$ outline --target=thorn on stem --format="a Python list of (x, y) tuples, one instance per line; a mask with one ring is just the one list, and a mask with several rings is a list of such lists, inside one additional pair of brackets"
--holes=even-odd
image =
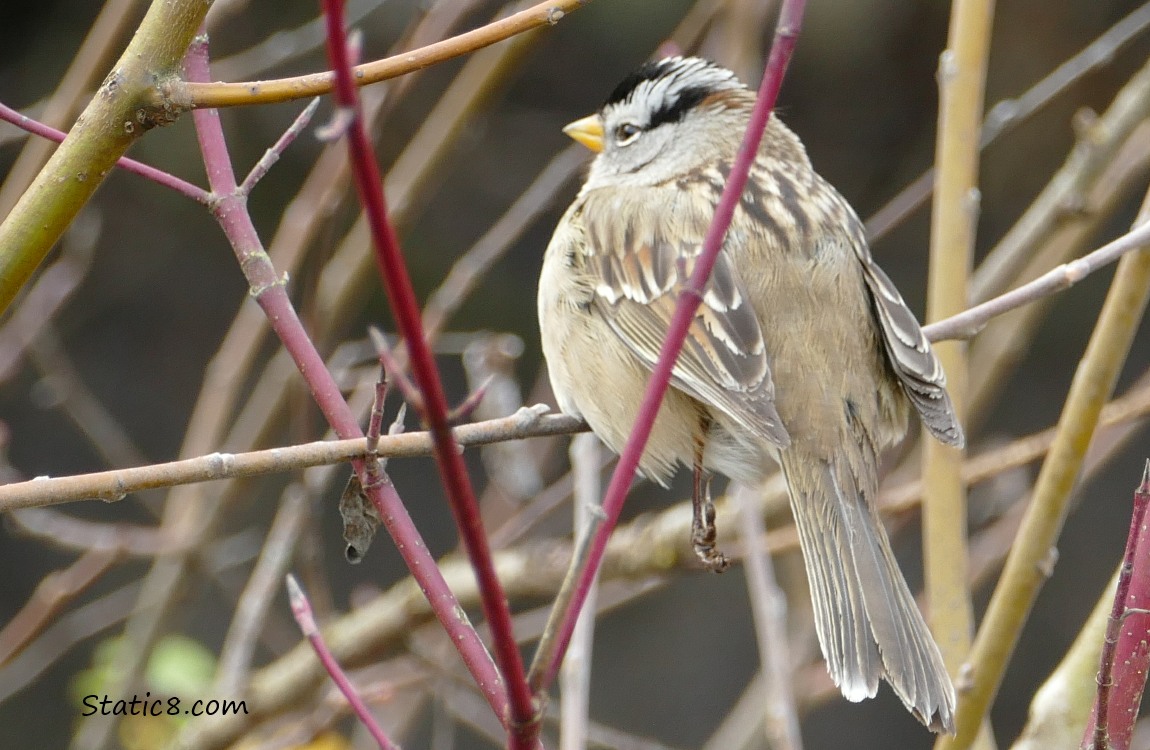
[(406, 402), (422, 414), (424, 410), (424, 401), (421, 393), (408, 378), (393, 355), (384, 335), (379, 329), (373, 326), (368, 329), (370, 338), (379, 358), (381, 365), (387, 374), (389, 381), (394, 384), (403, 396)]

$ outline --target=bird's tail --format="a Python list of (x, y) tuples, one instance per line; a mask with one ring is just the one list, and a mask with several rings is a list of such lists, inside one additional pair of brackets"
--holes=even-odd
[(795, 445), (780, 453), (808, 577), (818, 638), (832, 679), (848, 700), (858, 701), (875, 696), (880, 678), (885, 678), (910, 711), (932, 730), (953, 733), (955, 694), (938, 649), (898, 567), (874, 502), (878, 482), (871, 474), (860, 478), (848, 458), (840, 455), (829, 460), (813, 456)]

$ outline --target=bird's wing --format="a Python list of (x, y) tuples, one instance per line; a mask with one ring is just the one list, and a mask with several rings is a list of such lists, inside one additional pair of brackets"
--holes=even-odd
[(852, 244), (856, 255), (863, 269), (864, 279), (872, 300), (872, 312), (879, 325), (890, 364), (929, 431), (943, 443), (960, 447), (964, 444), (964, 434), (947, 391), (945, 373), (918, 322), (887, 275), (873, 260), (860, 229)]
[[(583, 249), (587, 271), (595, 277), (593, 309), (601, 314), (627, 347), (648, 367), (654, 366), (679, 298), (696, 266), (712, 208), (682, 205), (693, 199), (682, 191), (651, 188), (628, 191), (627, 197), (609, 189), (589, 192), (582, 214), (587, 242)], [(721, 411), (759, 436), (783, 448), (790, 440), (773, 403), (774, 391), (762, 330), (743, 283), (724, 252), (720, 252), (672, 374), (675, 386)]]

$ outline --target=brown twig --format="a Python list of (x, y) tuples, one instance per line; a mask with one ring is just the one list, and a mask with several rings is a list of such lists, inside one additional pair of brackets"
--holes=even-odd
[(119, 550), (94, 547), (85, 553), (68, 567), (45, 575), (24, 605), (0, 630), (0, 665), (6, 665), (47, 625), (55, 621), (66, 607), (111, 569), (121, 556)]
[[(224, 479), (232, 479), (350, 461), (365, 456), (363, 437), (328, 441), (320, 441), (294, 446), (233, 454), (217, 453), (190, 459), (68, 477), (50, 478), (46, 477), (0, 486), (0, 511), (47, 506), (89, 498), (116, 501), (130, 493), (148, 489)], [(565, 415), (546, 415), (544, 407), (525, 407), (519, 413), (500, 419), (454, 427), (457, 442), (462, 446), (483, 445), (501, 441), (552, 435), (569, 434), (587, 429), (581, 420)], [(430, 434), (425, 431), (381, 437), (377, 455), (387, 457), (407, 457), (433, 455), (433, 444)]]
[(1150, 243), (1150, 221), (1143, 221), (1132, 230), (1083, 257), (1055, 268), (1035, 280), (944, 320), (925, 326), (923, 330), (932, 342), (953, 339), (969, 338), (975, 334), (991, 319), (1043, 297), (1071, 287), (1101, 268)]
[[(355, 86), (363, 86), (401, 76), (453, 58), (459, 57), (539, 27), (556, 25), (567, 14), (585, 5), (590, 0), (548, 0), (485, 26), (427, 46), (391, 57), (357, 66), (354, 71)], [(154, 92), (153, 105), (174, 107), (178, 110), (227, 107), (280, 102), (323, 95), (333, 92), (334, 76), (330, 71), (280, 80), (232, 83), (173, 82)]]

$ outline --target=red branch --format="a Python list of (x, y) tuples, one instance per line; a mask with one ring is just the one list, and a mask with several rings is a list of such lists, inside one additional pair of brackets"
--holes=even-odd
[(292, 613), (303, 634), (311, 644), (317, 656), (360, 720), (364, 725), (382, 750), (399, 750), (398, 746), (393, 743), (378, 723), (328, 647), (316, 623), (310, 603), (295, 578), (288, 573), (286, 581)]
[[(192, 113), (213, 194), (212, 210), (234, 250), (256, 301), (264, 311), (271, 326), (287, 350), (330, 426), (341, 438), (363, 440), (364, 434), (323, 360), (315, 348), (291, 304), (284, 285), (267, 256), (246, 207), (246, 197), (238, 189), (217, 111), (200, 109)], [(473, 626), (460, 614), (462, 610), (391, 482), (369, 483), (363, 459), (350, 461), (406, 564), (493, 710), (501, 717), (507, 713), (508, 700), (498, 670)], [(210, 81), (206, 43), (203, 37), (191, 46), (186, 61), (188, 80)]]
[(1101, 655), (1096, 701), (1082, 743), (1083, 750), (1129, 750), (1133, 731), (1150, 667), (1150, 581), (1150, 532), (1144, 522), (1150, 499), (1150, 461), (1147, 461), (1140, 487), (1135, 490), (1133, 512), (1124, 557)]
[(671, 373), (702, 298), (702, 294), (722, 246), (722, 242), (744, 189), (749, 172), (768, 122), (801, 26), (805, 0), (785, 0), (781, 9), (769, 58), (747, 130), (704, 241), (702, 250), (687, 286), (681, 293), (664, 342), (639, 409), (637, 418), (603, 499), (604, 520), (597, 528), (571, 598), (558, 616), (563, 617), (556, 630), (553, 653), (538, 655), (536, 663), (542, 665), (542, 671), (533, 675), (533, 688), (543, 691), (552, 683), (562, 661), (577, 619), (602, 558), (609, 537), (617, 521), (671, 377)]
[(343, 0), (323, 0), (330, 63), (335, 75), (334, 97), (339, 108), (351, 116), (346, 132), (357, 189), (372, 233), (377, 263), (399, 331), (407, 344), (414, 379), (423, 394), (423, 415), (432, 436), (443, 485), (482, 594), (483, 610), (492, 633), (495, 655), (507, 686), (511, 716), (500, 716), (510, 730), (511, 747), (520, 750), (535, 747), (538, 730), (538, 716), (514, 634), (509, 606), (496, 572), (477, 503), (458, 447), (451, 432), (448, 406), (433, 356), (423, 334), (420, 311), (393, 227), (388, 220), (381, 176), (362, 120), (342, 16)]
[[(122, 157), (116, 161), (116, 166), (172, 189), (202, 204), (207, 204), (209, 200), (208, 192), (193, 184), (164, 171), (130, 158)], [(67, 134), (24, 115), (8, 106), (0, 103), (0, 120), (6, 121), (27, 132), (61, 144)]]

